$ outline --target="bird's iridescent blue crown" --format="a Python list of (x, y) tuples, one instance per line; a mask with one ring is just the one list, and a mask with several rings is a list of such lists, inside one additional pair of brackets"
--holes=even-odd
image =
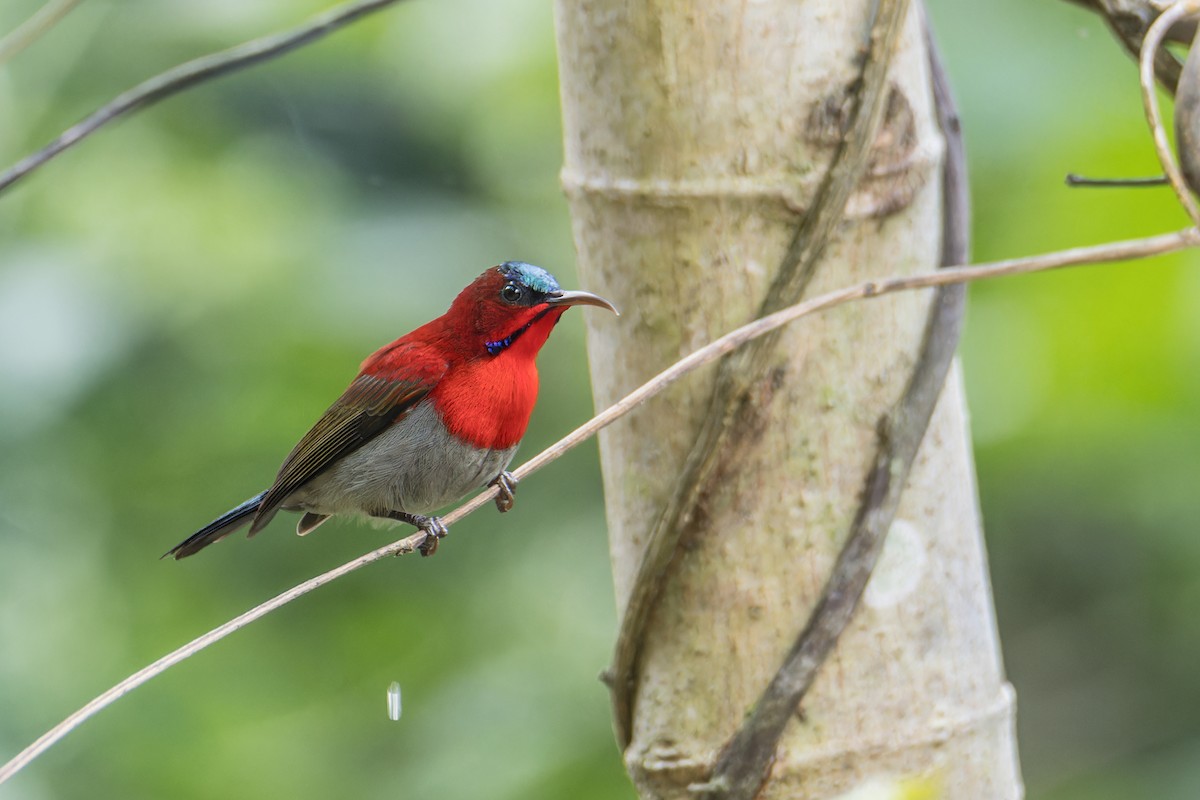
[(518, 281), (539, 294), (547, 294), (562, 290), (555, 277), (543, 268), (525, 262), (515, 261), (508, 261), (496, 267), (507, 279)]

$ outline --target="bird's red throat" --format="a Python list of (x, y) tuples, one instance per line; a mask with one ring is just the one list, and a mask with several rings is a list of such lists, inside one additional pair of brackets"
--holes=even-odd
[(524, 435), (538, 394), (537, 354), (565, 309), (555, 308), (535, 321), (509, 347), (498, 354), (472, 358), (445, 376), (431, 393), (430, 397), (447, 429), (457, 438), (475, 447), (491, 449), (505, 449), (515, 446)]

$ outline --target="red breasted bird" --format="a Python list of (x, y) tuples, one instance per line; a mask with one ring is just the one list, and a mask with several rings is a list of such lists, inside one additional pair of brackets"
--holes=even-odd
[(514, 481), (506, 470), (525, 432), (539, 390), (535, 358), (563, 313), (572, 305), (591, 305), (617, 312), (610, 302), (585, 291), (563, 291), (553, 276), (541, 268), (521, 262), (507, 262), (486, 271), (460, 293), (446, 313), (375, 352), (363, 362), (359, 375), (287, 456), (270, 488), (226, 512), (166, 553), (179, 559), (193, 554), (249, 523), (250, 537), (267, 525), (279, 510), (303, 512), (296, 529), (303, 536), (334, 515), (348, 514), (402, 521), (427, 532), (420, 552), (429, 556), (447, 530), (438, 518), (426, 515), (485, 485), (496, 484), (501, 491), (495, 502), (502, 512), (512, 508)]

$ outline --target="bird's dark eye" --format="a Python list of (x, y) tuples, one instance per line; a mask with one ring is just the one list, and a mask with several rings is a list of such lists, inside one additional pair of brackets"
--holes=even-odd
[(503, 300), (510, 303), (517, 303), (522, 299), (523, 293), (522, 288), (513, 283), (508, 283), (500, 290), (500, 295)]

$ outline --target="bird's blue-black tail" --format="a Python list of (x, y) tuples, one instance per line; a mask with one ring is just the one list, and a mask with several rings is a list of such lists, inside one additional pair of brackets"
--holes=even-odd
[(223, 538), (249, 522), (258, 509), (266, 492), (262, 492), (238, 505), (213, 521), (164, 554), (163, 559), (171, 555), (177, 560), (192, 555), (210, 544)]

